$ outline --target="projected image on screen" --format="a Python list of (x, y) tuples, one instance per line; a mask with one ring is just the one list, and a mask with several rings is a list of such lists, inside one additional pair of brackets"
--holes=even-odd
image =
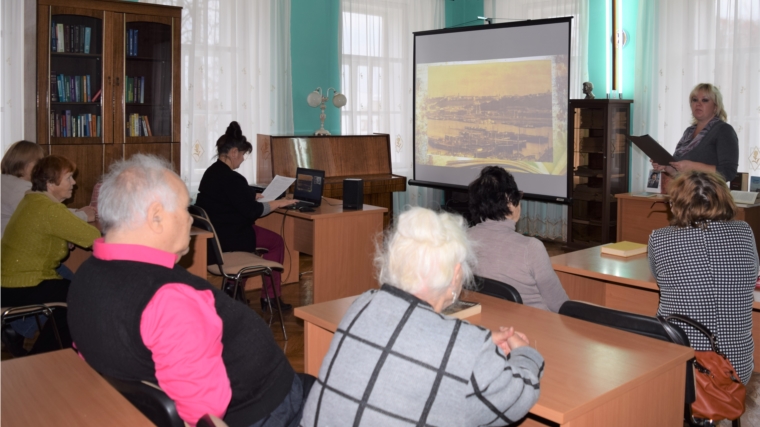
[(527, 199), (566, 202), (568, 185), (568, 116), (571, 18), (565, 17), (422, 32), (415, 32), (414, 75), (414, 185), (465, 189), (486, 165), (498, 165), (510, 171)]
[(563, 67), (556, 67), (556, 57), (509, 58), (508, 59), (427, 64), (417, 65), (416, 102), (418, 107), (416, 124), (417, 158), (421, 164), (440, 166), (467, 167), (477, 164), (502, 164), (510, 170), (544, 174), (565, 174), (566, 151), (562, 149), (554, 150), (555, 137), (564, 138), (566, 123), (554, 117), (567, 112), (555, 111), (553, 99), (554, 85), (567, 83), (566, 70), (563, 76)]

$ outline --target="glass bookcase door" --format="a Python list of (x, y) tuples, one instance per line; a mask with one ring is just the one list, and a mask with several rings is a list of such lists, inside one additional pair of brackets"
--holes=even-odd
[(50, 144), (77, 144), (100, 143), (103, 139), (103, 75), (104, 65), (103, 52), (103, 19), (98, 17), (52, 12), (50, 19), (49, 67), (49, 110)]
[(172, 32), (172, 24), (170, 19), (165, 19), (162, 23), (160, 18), (153, 18), (153, 21), (143, 21), (138, 17), (127, 15), (124, 30), (124, 74), (123, 78), (124, 126), (123, 130), (126, 143), (171, 142), (173, 123), (172, 59), (173, 55)]
[(603, 238), (604, 200), (605, 172), (604, 167), (605, 163), (604, 136), (606, 126), (605, 117), (605, 110), (601, 108), (574, 108), (574, 117), (573, 153), (574, 157), (573, 198), (573, 213), (572, 228), (574, 240), (583, 242), (596, 243), (601, 243)]

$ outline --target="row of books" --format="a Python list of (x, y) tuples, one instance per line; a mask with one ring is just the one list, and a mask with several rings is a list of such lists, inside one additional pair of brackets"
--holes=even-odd
[(93, 95), (91, 91), (91, 75), (79, 76), (68, 76), (61, 74), (56, 75), (55, 71), (51, 71), (51, 77), (50, 81), (51, 87), (51, 102), (94, 102), (98, 100), (102, 91), (100, 89)]
[(52, 137), (100, 137), (102, 127), (101, 116), (93, 114), (86, 114), (72, 115), (71, 110), (66, 110), (59, 113), (51, 110), (50, 124)]
[(145, 80), (145, 76), (133, 77), (126, 76), (126, 83), (125, 87), (126, 95), (126, 103), (144, 103)]
[(136, 137), (147, 136), (153, 136), (149, 121), (148, 116), (142, 116), (136, 113), (130, 115), (128, 122), (127, 120), (126, 136)]
[(51, 50), (54, 52), (62, 52), (81, 53), (90, 54), (90, 49), (91, 34), (92, 32), (91, 27), (87, 27), (82, 25), (71, 25), (52, 22), (51, 42)]
[(138, 29), (128, 29), (127, 32), (126, 48), (127, 52), (127, 56), (138, 56)]

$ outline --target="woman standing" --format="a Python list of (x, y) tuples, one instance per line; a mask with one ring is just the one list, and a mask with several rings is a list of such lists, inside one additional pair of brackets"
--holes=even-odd
[(653, 164), (654, 170), (666, 172), (669, 176), (674, 176), (679, 172), (693, 171), (716, 172), (720, 174), (726, 182), (731, 181), (737, 174), (739, 151), (737, 135), (732, 126), (726, 122), (727, 114), (724, 108), (721, 94), (718, 88), (708, 83), (701, 83), (694, 87), (689, 96), (689, 102), (693, 117), (691, 126), (687, 127), (677, 145), (674, 155), (676, 161), (668, 165)]
[[(257, 219), (268, 214), (275, 209), (296, 203), (296, 200), (277, 200), (266, 203), (257, 202), (259, 195), (249, 185), (245, 177), (235, 171), (252, 151), (252, 144), (248, 142), (237, 122), (233, 121), (216, 143), (218, 160), (205, 171), (200, 183), (196, 205), (204, 209), (215, 229), (223, 251), (227, 252), (236, 251), (255, 252), (257, 247), (264, 247), (270, 251), (262, 257), (268, 260), (282, 263), (284, 258), (284, 243), (280, 235), (254, 224)], [(281, 272), (271, 271), (275, 294), (268, 288), (269, 298), (280, 297)], [(292, 309), (292, 305), (280, 301), (280, 306), (284, 312)], [(264, 297), (265, 288), (262, 288), (261, 306), (263, 311), (267, 307)]]
[[(657, 315), (683, 314), (701, 322), (716, 336), (719, 348), (730, 360), (744, 384), (749, 381), (753, 368), (752, 309), (754, 288), (758, 275), (758, 255), (752, 230), (746, 222), (732, 220), (737, 210), (724, 180), (715, 173), (691, 171), (680, 175), (671, 185), (670, 200), (672, 215), (671, 226), (654, 231), (650, 237), (648, 253), (651, 270), (660, 289), (660, 302)], [(712, 350), (705, 336), (687, 325), (683, 325), (693, 348), (697, 350)]]

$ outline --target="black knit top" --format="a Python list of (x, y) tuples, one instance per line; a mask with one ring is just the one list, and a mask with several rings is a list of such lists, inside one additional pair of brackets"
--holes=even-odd
[(217, 161), (206, 170), (200, 182), (196, 205), (204, 209), (207, 213), (217, 233), (223, 252), (239, 251), (254, 252), (256, 248), (256, 237), (253, 227), (254, 222), (263, 215), (264, 205), (256, 200), (256, 194), (242, 175), (234, 171), (227, 165), (221, 161)]

